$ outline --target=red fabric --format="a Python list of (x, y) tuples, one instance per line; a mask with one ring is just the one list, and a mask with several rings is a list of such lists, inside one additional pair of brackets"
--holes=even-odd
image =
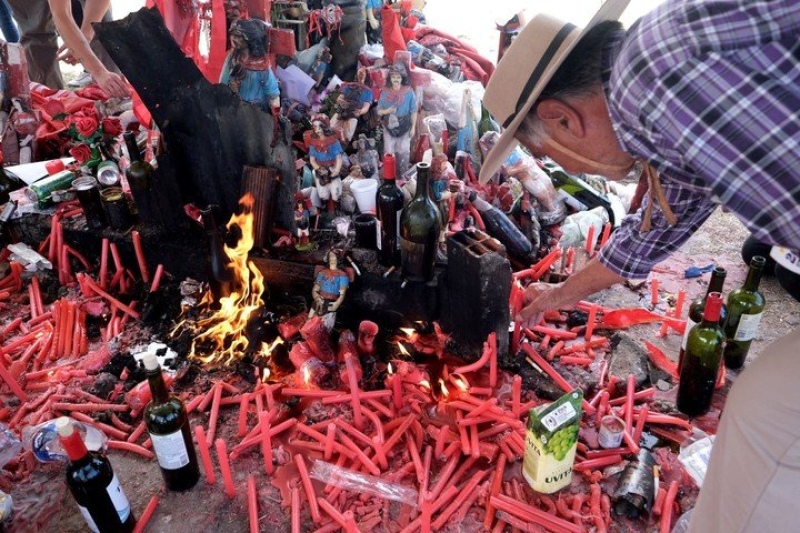
[(384, 56), (389, 64), (394, 63), (395, 52), (400, 50), (404, 51), (407, 49), (405, 44), (406, 42), (400, 28), (398, 13), (392, 9), (389, 4), (384, 4), (381, 10), (381, 17), (382, 35), (384, 50)]
[(479, 81), (485, 86), (495, 67), (490, 60), (480, 55), (477, 50), (456, 38), (429, 26), (421, 26), (415, 33), (415, 39), (424, 46), (430, 48), (437, 44), (442, 44), (448, 52), (461, 60), (462, 71), (467, 79)]

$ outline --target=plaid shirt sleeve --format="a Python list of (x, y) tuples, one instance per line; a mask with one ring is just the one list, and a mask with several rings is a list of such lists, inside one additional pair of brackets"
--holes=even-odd
[(645, 198), (642, 209), (624, 218), (621, 225), (600, 252), (598, 258), (601, 264), (622, 277), (628, 279), (645, 279), (653, 267), (678, 249), (708, 218), (713, 212), (717, 205), (707, 199), (706, 195), (695, 192), (677, 183), (662, 180), (662, 187), (668, 203), (677, 217), (677, 223), (671, 226), (657, 204), (653, 206), (650, 231), (645, 232), (641, 231), (643, 214), (649, 200)]
[(661, 173), (669, 202), (680, 219), (675, 228), (667, 228), (660, 214), (651, 234), (637, 233), (639, 216), (626, 223), (600, 259), (606, 266), (626, 277), (639, 276), (683, 242), (713, 211), (712, 198), (732, 211), (759, 241), (800, 250), (800, 50), (800, 3), (796, 0), (669, 0), (640, 20), (626, 33), (618, 34), (607, 50), (608, 68), (604, 75), (609, 109), (617, 136), (626, 151), (647, 161)]

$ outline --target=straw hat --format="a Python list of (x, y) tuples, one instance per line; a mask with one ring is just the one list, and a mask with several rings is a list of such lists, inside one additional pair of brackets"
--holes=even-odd
[(628, 5), (629, 0), (606, 0), (585, 28), (581, 29), (570, 23), (564, 22), (546, 14), (538, 14), (524, 27), (502, 58), (489, 81), (483, 100), (484, 105), (505, 130), (486, 158), (480, 171), (480, 182), (484, 183), (491, 178), (508, 155), (518, 144), (513, 136), (532, 106), (557, 70), (584, 34), (602, 21), (618, 19)]

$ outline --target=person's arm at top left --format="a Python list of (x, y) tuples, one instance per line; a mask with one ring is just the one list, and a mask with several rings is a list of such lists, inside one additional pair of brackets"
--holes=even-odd
[(110, 0), (87, 0), (84, 9), (84, 17), (83, 28), (79, 28), (73, 18), (70, 0), (48, 0), (54, 22), (58, 31), (66, 46), (70, 51), (73, 58), (82, 64), (104, 91), (113, 97), (121, 98), (130, 95), (127, 83), (121, 75), (109, 71), (90, 48), (89, 41), (95, 34), (91, 24), (100, 20), (108, 9), (110, 4)]

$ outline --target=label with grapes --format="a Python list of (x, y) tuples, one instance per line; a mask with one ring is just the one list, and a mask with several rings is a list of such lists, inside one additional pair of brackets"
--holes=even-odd
[(526, 441), (526, 451), (523, 464), (523, 475), (535, 491), (545, 493), (553, 493), (571, 484), (572, 470), (577, 444), (580, 420), (582, 415), (582, 405), (583, 395), (581, 389), (576, 389), (552, 403), (530, 410)]

